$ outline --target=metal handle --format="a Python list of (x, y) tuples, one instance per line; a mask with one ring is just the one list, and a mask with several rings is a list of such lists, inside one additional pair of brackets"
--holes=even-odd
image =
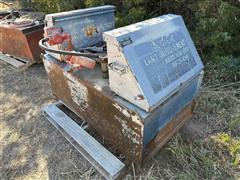
[(118, 63), (114, 62), (113, 62), (108, 65), (110, 70), (114, 71), (120, 74), (122, 74), (126, 73), (127, 69), (126, 71), (126, 66), (124, 66)]

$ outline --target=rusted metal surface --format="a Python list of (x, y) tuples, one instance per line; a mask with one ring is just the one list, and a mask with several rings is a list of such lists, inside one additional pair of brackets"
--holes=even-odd
[(87, 26), (85, 29), (85, 33), (87, 37), (91, 37), (99, 33), (99, 30), (98, 30), (96, 25), (90, 25), (92, 26)]
[[(126, 156), (126, 163), (130, 163), (133, 162), (138, 168), (142, 165), (144, 161), (153, 156), (183, 125), (191, 116), (193, 111), (194, 103), (192, 102), (188, 105), (173, 118), (169, 119), (166, 124), (163, 124), (162, 127), (154, 138), (149, 142), (151, 143), (144, 144), (145, 128), (148, 124), (144, 124), (152, 118), (157, 118), (156, 114), (152, 113), (148, 114), (148, 113), (137, 110), (137, 107), (113, 94), (109, 89), (108, 80), (103, 78), (100, 66), (98, 64), (94, 70), (90, 70), (82, 69), (81, 71), (69, 72), (64, 71), (66, 63), (59, 61), (48, 55), (46, 55), (43, 61), (50, 80), (53, 92), (59, 100), (63, 101), (64, 104), (98, 131), (104, 138)], [(161, 107), (156, 111), (161, 110)]]
[[(80, 75), (68, 72), (64, 72), (63, 67), (65, 63), (53, 59), (43, 60), (48, 74), (54, 94), (67, 106), (80, 117), (88, 122), (93, 127), (108, 141), (113, 145), (130, 160), (137, 164), (141, 164), (143, 148), (143, 123), (142, 121), (136, 112), (131, 111), (120, 105), (114, 100), (114, 96), (107, 85), (107, 80), (103, 80), (100, 88), (96, 87), (95, 81), (88, 80), (90, 81), (84, 80), (83, 69)], [(93, 75), (101, 78), (101, 70), (99, 66), (92, 71), (88, 71), (94, 74), (87, 74), (94, 79)], [(96, 74), (92, 72), (98, 72)]]
[(193, 110), (195, 106), (195, 102), (193, 101), (188, 105), (179, 113), (178, 113), (176, 117), (172, 120), (163, 128), (161, 130), (155, 137), (146, 147), (144, 150), (144, 161), (148, 160), (149, 159), (155, 155), (169, 140), (192, 116)]
[(41, 60), (40, 55), (42, 52), (38, 45), (39, 40), (43, 38), (43, 29), (44, 25), (43, 24), (24, 27), (18, 27), (1, 24), (0, 25), (1, 40), (0, 47), (0, 51), (7, 54), (20, 58), (33, 62), (40, 62)]

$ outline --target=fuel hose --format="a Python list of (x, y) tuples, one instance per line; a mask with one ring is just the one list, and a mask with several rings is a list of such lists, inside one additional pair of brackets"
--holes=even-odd
[(52, 48), (50, 48), (46, 46), (46, 42), (48, 42), (49, 38), (44, 38), (40, 40), (39, 43), (40, 48), (48, 52), (54, 53), (57, 54), (66, 55), (77, 56), (81, 56), (91, 58), (99, 58), (99, 54), (93, 53), (87, 53), (72, 51), (57, 50)]

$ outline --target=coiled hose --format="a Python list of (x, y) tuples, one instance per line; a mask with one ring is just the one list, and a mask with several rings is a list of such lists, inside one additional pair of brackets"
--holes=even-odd
[(49, 38), (43, 38), (45, 39), (41, 39), (39, 42), (39, 44), (40, 48), (46, 51), (57, 54), (66, 55), (77, 56), (81, 56), (91, 58), (99, 58), (99, 54), (93, 53), (87, 53), (72, 51), (57, 50), (52, 48), (47, 47), (45, 43), (48, 42)]

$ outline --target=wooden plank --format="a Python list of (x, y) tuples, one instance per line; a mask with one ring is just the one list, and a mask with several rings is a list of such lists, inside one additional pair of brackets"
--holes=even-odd
[(18, 58), (16, 58), (7, 54), (1, 53), (0, 54), (0, 60), (6, 63), (11, 65), (18, 70), (22, 71), (23, 70), (24, 70), (29, 67), (29, 66), (33, 64), (34, 63), (29, 62), (29, 61)]
[(121, 173), (125, 166), (122, 162), (106, 149), (97, 141), (82, 128), (70, 118), (54, 104), (45, 107), (44, 112), (47, 118), (63, 135), (92, 165), (107, 179), (116, 179)]
[(192, 117), (192, 113), (195, 106), (195, 101), (194, 101), (190, 103), (180, 112), (162, 129), (160, 131), (156, 136), (147, 146), (145, 150), (144, 155), (143, 163), (145, 162), (151, 158), (168, 142), (174, 134), (176, 134), (181, 127)]

